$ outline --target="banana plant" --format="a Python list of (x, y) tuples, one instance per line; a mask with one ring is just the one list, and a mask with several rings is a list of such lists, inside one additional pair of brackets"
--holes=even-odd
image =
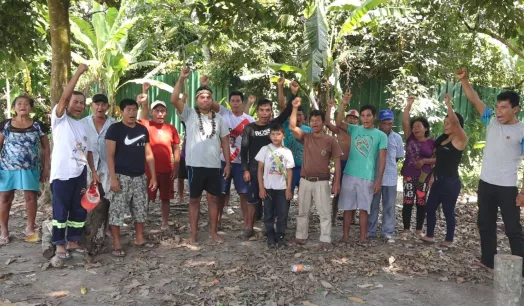
[[(351, 33), (363, 22), (388, 13), (385, 9), (374, 10), (380, 5), (388, 0), (367, 0), (362, 3), (357, 0), (338, 0), (326, 6), (323, 0), (315, 0), (304, 11), (304, 16), (306, 20), (304, 28), (304, 38), (305, 42), (303, 51), (302, 66), (300, 67), (287, 64), (279, 64), (275, 63), (269, 66), (274, 71), (293, 72), (300, 83), (306, 95), (315, 108), (322, 108), (322, 103), (315, 102), (327, 94), (327, 88), (322, 86), (323, 80), (328, 80), (332, 87), (329, 90), (340, 96), (342, 92), (339, 80), (338, 66), (354, 49), (350, 49), (339, 53), (337, 59), (332, 56), (337, 53), (339, 45), (343, 37)], [(326, 15), (330, 13), (337, 13), (351, 11), (350, 18), (339, 27), (327, 23)], [(271, 80), (276, 82), (277, 77), (272, 75)], [(391, 10), (396, 14), (399, 10)]]
[(137, 62), (139, 56), (147, 46), (147, 40), (141, 40), (133, 46), (128, 46), (128, 34), (139, 19), (138, 17), (130, 17), (128, 13), (133, 2), (129, 0), (122, 0), (119, 10), (113, 7), (107, 8), (96, 1), (92, 1), (93, 13), (88, 21), (71, 15), (71, 29), (74, 45), (79, 52), (72, 52), (72, 59), (78, 63), (86, 63), (90, 67), (86, 78), (82, 79), (81, 87), (85, 89), (88, 94), (94, 91), (107, 94), (109, 101), (113, 105), (120, 79), (126, 71), (139, 67), (162, 65), (157, 61)]

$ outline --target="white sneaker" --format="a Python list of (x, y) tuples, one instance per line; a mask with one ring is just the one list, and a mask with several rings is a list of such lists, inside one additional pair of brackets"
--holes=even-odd
[(226, 213), (226, 214), (231, 215), (235, 213), (233, 209), (232, 208), (228, 206), (229, 207), (225, 207), (224, 209)]
[(393, 236), (391, 235), (386, 235), (384, 238), (386, 239), (388, 243), (395, 243), (395, 240)]

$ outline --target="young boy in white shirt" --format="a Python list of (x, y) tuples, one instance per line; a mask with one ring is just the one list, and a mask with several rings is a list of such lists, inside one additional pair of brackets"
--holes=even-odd
[[(285, 136), (285, 131), (283, 126), (278, 123), (273, 123), (270, 128), (270, 138), (272, 143), (261, 148), (255, 158), (258, 163), (258, 173), (259, 193), (260, 197), (264, 202), (264, 219), (267, 235), (268, 247), (272, 248), (279, 244), (284, 244), (284, 236), (287, 225), (287, 220), (289, 208), (289, 202), (293, 195), (291, 190), (293, 171), (295, 165), (292, 153), (289, 149), (284, 147), (282, 143)], [(275, 216), (277, 219), (276, 232), (275, 229)]]

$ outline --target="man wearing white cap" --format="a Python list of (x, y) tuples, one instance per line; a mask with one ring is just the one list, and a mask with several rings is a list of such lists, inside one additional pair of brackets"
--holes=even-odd
[[(148, 104), (148, 98), (147, 93), (150, 86), (148, 82), (142, 85), (143, 91), (137, 98), (138, 105), (142, 105), (141, 118), (138, 122), (145, 126), (149, 133), (150, 143), (154, 157), (156, 177), (158, 184), (156, 189), (152, 190), (148, 189), (148, 197), (149, 201), (155, 201), (158, 190), (160, 194), (162, 222), (161, 229), (165, 230), (169, 229), (168, 221), (170, 206), (170, 200), (174, 198), (174, 180), (177, 176), (180, 159), (180, 139), (177, 131), (175, 127), (165, 122), (167, 115), (167, 107), (165, 102), (161, 101), (156, 101), (151, 104), (152, 116), (152, 120), (148, 120), (150, 110)], [(152, 175), (147, 167), (146, 172), (148, 179), (148, 185)]]

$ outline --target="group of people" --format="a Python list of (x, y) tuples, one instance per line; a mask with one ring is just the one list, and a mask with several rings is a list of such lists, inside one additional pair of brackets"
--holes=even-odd
[[(92, 97), (92, 115), (82, 118), (86, 100), (82, 93), (74, 90), (77, 82), (88, 66), (80, 65), (51, 113), (52, 155), (45, 124), (32, 120), (29, 115), (35, 103), (29, 96), (19, 96), (12, 102), (17, 116), (0, 123), (0, 245), (9, 243), (8, 218), (15, 190), (24, 190), (27, 215), (26, 236), (35, 236), (36, 199), (40, 181), (50, 180), (53, 206), (52, 237), (58, 258), (69, 259), (72, 252), (88, 252), (78, 244), (83, 234), (87, 212), (80, 204), (82, 196), (88, 186), (95, 184), (109, 203), (109, 225), (113, 243), (113, 255), (119, 257), (127, 255), (120, 242), (120, 230), (126, 213), (130, 212), (135, 226), (134, 244), (139, 247), (150, 247), (143, 235), (150, 201), (160, 197), (163, 229), (169, 228), (170, 200), (174, 199), (174, 179), (179, 177), (179, 198), (183, 199), (183, 179), (187, 177), (189, 188), (189, 215), (192, 244), (197, 242), (201, 198), (205, 190), (209, 209), (209, 237), (218, 242), (224, 241), (217, 231), (233, 182), (240, 199), (244, 228), (242, 238), (248, 239), (255, 234), (253, 228), (258, 209), (262, 208), (268, 246), (301, 245), (307, 243), (310, 211), (314, 202), (320, 219), (320, 243), (331, 246), (333, 220), (340, 208), (345, 211), (341, 243), (349, 243), (349, 232), (355, 213), (359, 211), (360, 235), (359, 244), (368, 245), (370, 239), (376, 239), (380, 207), (382, 202), (381, 238), (395, 242), (395, 209), (399, 162), (404, 159), (401, 173), (403, 180), (402, 239), (410, 233), (412, 210), (416, 206), (415, 234), (426, 244), (434, 243), (437, 207), (442, 204), (447, 230), (441, 247), (452, 247), (455, 229), (455, 207), (461, 188), (458, 169), (467, 141), (462, 115), (455, 113), (448, 93), (444, 98), (447, 109), (443, 134), (436, 139), (430, 138), (430, 124), (425, 117), (409, 117), (414, 98), (409, 98), (402, 119), (405, 144), (399, 134), (393, 131), (394, 113), (391, 109), (376, 110), (372, 104), (344, 113), (352, 97), (349, 91), (343, 96), (333, 125), (331, 118), (337, 103), (328, 97), (327, 111), (312, 110), (307, 117), (302, 108), (298, 81), (289, 83), (291, 97), (285, 98), (283, 77), (277, 81), (279, 115), (274, 117), (271, 101), (250, 96), (246, 104), (242, 92), (231, 92), (228, 108), (214, 101), (207, 77), (203, 78), (195, 96), (196, 108), (187, 104), (187, 94), (182, 94), (182, 88), (191, 71), (184, 67), (175, 85), (170, 100), (185, 127), (185, 137), (181, 151), (178, 130), (165, 121), (168, 109), (164, 101), (148, 102), (149, 84), (144, 84), (142, 93), (135, 99), (123, 99), (119, 104), (123, 120), (117, 121), (106, 114), (109, 106), (107, 97), (101, 93)], [(496, 215), (500, 207), (513, 254), (524, 256), (519, 206), (524, 206), (524, 188), (519, 193), (516, 186), (518, 169), (524, 149), (524, 124), (518, 121), (519, 95), (511, 90), (498, 95), (495, 111), (485, 106), (469, 83), (466, 70), (462, 68), (457, 73), (468, 99), (480, 113), (488, 128), (479, 189), (479, 224), (482, 254), (480, 266), (492, 268), (496, 249)], [(298, 209), (295, 239), (287, 244), (285, 238), (290, 202), (298, 187)], [(256, 101), (256, 120), (246, 112)], [(421, 233), (426, 219), (426, 234)], [(335, 171), (332, 179), (331, 170), (333, 164)], [(334, 136), (326, 133), (325, 126)]]

